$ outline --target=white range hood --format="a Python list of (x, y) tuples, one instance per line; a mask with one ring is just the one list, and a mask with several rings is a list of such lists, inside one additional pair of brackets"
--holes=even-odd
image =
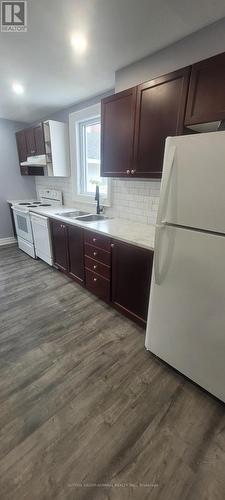
[(36, 156), (32, 156), (27, 158), (27, 161), (21, 163), (20, 165), (23, 166), (46, 166), (47, 164), (47, 162), (46, 155), (38, 155)]

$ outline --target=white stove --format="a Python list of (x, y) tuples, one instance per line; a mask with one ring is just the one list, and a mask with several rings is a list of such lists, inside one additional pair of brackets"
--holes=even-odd
[[(12, 207), (14, 215), (18, 244), (19, 248), (29, 254), (31, 257), (36, 258), (34, 239), (33, 231), (31, 221), (31, 216), (30, 212), (35, 210), (35, 208), (45, 208), (55, 206), (62, 206), (62, 192), (54, 190), (40, 190), (38, 194), (39, 196), (39, 200), (23, 200), (13, 201)], [(46, 220), (47, 223), (47, 217)]]

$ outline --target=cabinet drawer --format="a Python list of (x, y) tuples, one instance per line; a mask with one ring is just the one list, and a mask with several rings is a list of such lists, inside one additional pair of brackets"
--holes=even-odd
[(106, 236), (96, 233), (89, 231), (85, 231), (85, 243), (87, 243), (94, 246), (107, 251), (110, 251), (110, 247), (111, 239)]
[(110, 295), (110, 281), (87, 269), (85, 270), (86, 278), (86, 288), (103, 300), (109, 301)]
[(110, 279), (110, 271), (111, 271), (110, 267), (95, 260), (91, 258), (86, 256), (85, 259), (85, 268), (97, 273), (103, 277), (107, 279)]
[(111, 262), (111, 254), (108, 252), (99, 248), (97, 248), (94, 246), (85, 243), (85, 256), (91, 257), (92, 258), (102, 263), (110, 266)]

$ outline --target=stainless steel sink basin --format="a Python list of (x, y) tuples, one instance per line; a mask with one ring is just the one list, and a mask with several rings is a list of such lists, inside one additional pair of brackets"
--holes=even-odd
[(110, 218), (103, 215), (94, 214), (90, 214), (88, 215), (83, 216), (79, 217), (76, 217), (76, 221), (77, 220), (85, 222), (89, 222), (100, 221), (107, 220)]
[(62, 212), (55, 214), (57, 215), (68, 218), (77, 218), (78, 216), (82, 216), (89, 215), (88, 212), (78, 211), (80, 210), (76, 210), (74, 211), (66, 212)]

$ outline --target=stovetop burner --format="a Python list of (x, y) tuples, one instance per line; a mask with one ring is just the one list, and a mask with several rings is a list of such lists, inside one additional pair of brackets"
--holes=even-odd
[(50, 204), (45, 204), (40, 202), (37, 204), (36, 202), (28, 205), (29, 208), (32, 208), (37, 207), (35, 208), (42, 207), (49, 207), (52, 205)]
[(20, 202), (19, 205), (24, 206), (30, 206), (31, 204), (31, 202)]

